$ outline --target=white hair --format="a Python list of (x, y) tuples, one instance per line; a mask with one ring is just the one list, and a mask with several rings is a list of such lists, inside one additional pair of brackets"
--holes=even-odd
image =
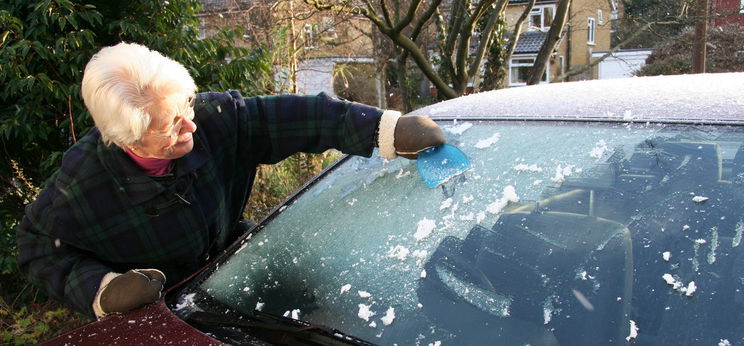
[(85, 67), (81, 89), (84, 101), (106, 145), (113, 143), (122, 148), (126, 148), (140, 140), (154, 117), (145, 110), (162, 98), (180, 94), (186, 96), (193, 95), (196, 91), (195, 82), (183, 65), (159, 53), (139, 44), (121, 42), (116, 45), (104, 48), (94, 55)]

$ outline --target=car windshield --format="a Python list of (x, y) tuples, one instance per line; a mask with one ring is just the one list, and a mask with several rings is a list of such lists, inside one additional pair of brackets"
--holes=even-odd
[(198, 300), (218, 301), (221, 307), (250, 316), (257, 310), (332, 327), (373, 343), (391, 345), (483, 344), (596, 345), (635, 341), (644, 344), (714, 344), (744, 340), (744, 259), (741, 242), (744, 225), (744, 132), (738, 127), (671, 124), (532, 121), (440, 121), (450, 143), (465, 151), (473, 168), (433, 189), (421, 182), (415, 160), (349, 157), (279, 210), (260, 230), (233, 248), (233, 253), (194, 284), (184, 289), (170, 307), (181, 315), (204, 308)]

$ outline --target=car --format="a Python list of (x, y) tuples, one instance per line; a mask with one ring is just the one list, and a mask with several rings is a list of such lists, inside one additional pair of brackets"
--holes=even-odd
[(672, 344), (731, 345), (744, 343), (744, 134), (744, 73), (728, 73), (634, 78), (546, 84), (479, 93), (435, 104), (412, 112), (434, 118), (444, 130), (449, 143), (464, 151), (473, 167), (431, 189), (421, 181), (415, 160), (345, 156), (309, 182), (211, 263), (166, 293), (164, 299), (131, 313), (107, 317), (51, 340), (47, 344), (148, 344), (152, 343), (239, 344), (525, 345)]

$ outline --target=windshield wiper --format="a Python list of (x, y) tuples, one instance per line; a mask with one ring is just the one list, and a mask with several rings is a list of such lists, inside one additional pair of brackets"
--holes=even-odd
[(361, 339), (347, 335), (335, 329), (288, 318), (254, 310), (254, 316), (243, 315), (241, 320), (232, 316), (209, 312), (197, 311), (192, 313), (186, 318), (186, 322), (205, 326), (218, 327), (232, 327), (247, 331), (253, 336), (273, 344), (284, 345), (376, 345)]

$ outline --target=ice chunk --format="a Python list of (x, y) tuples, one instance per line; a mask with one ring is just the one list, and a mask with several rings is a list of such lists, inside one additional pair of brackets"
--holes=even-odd
[(681, 282), (677, 281), (671, 274), (667, 273), (663, 275), (662, 276), (662, 277), (668, 285), (671, 285), (673, 289), (677, 290), (684, 286)]
[(467, 221), (473, 220), (475, 218), (475, 214), (471, 212), (471, 213), (466, 214), (459, 217), (460, 220)]
[(395, 258), (399, 260), (404, 261), (407, 257), (409, 255), (410, 251), (409, 249), (401, 245), (397, 245), (389, 250), (387, 254), (389, 258)]
[(412, 254), (412, 256), (416, 257), (418, 259), (425, 259), (428, 255), (428, 251), (426, 250), (414, 250)]
[(498, 214), (503, 208), (507, 206), (509, 202), (518, 202), (519, 198), (515, 191), (513, 186), (509, 185), (504, 188), (503, 193), (501, 198), (487, 206), (486, 211), (493, 214)]
[(729, 340), (727, 339), (720, 339), (718, 346), (731, 346), (731, 344)]
[(386, 312), (385, 317), (384, 315), (381, 319), (382, 323), (387, 326), (393, 323), (393, 319), (394, 320), (396, 316), (395, 315), (394, 309), (393, 307), (389, 307)]
[(351, 288), (352, 287), (351, 284), (346, 284), (341, 287), (340, 294), (342, 294), (349, 291)]
[(362, 298), (367, 298), (371, 297), (371, 294), (369, 292), (363, 291), (358, 291), (358, 295)]
[(371, 311), (369, 305), (362, 304), (358, 304), (359, 309), (358, 313), (358, 317), (366, 321), (369, 321), (369, 318), (375, 315), (375, 312)]
[(544, 170), (540, 167), (539, 167), (535, 164), (533, 164), (529, 165), (521, 163), (514, 166), (513, 169), (519, 172), (541, 172)]
[(551, 297), (548, 297), (543, 303), (543, 310), (544, 324), (548, 324), (552, 319), (552, 315), (555, 309)]
[(550, 179), (552, 180), (552, 181), (557, 183), (561, 183), (565, 181), (565, 177), (570, 176), (573, 172), (573, 167), (575, 166), (569, 165), (563, 168), (560, 164), (556, 168), (556, 172), (554, 177)]
[(196, 294), (195, 293), (191, 293), (184, 296), (183, 297), (180, 303), (176, 304), (175, 310), (180, 310), (186, 307), (194, 306), (194, 299)]
[(663, 259), (668, 262), (670, 260), (671, 256), (671, 252), (667, 251), (662, 254)]
[(473, 126), (473, 123), (464, 122), (462, 123), (457, 125), (446, 127), (443, 129), (446, 131), (456, 135), (460, 135)]
[(686, 288), (685, 291), (686, 296), (688, 296), (688, 297), (693, 295), (697, 288), (697, 287), (694, 281), (691, 281)]
[(247, 241), (246, 243), (242, 243), (241, 247), (234, 253), (236, 254), (240, 253), (247, 245)]
[(411, 172), (409, 171), (405, 171), (401, 168), (397, 175), (395, 177), (396, 179), (400, 179), (407, 176), (411, 174)]
[(452, 206), (452, 202), (453, 202), (452, 198), (446, 198), (448, 199), (444, 200), (440, 206), (440, 210), (443, 210), (448, 208)]
[(436, 226), (436, 221), (425, 218), (417, 222), (417, 229), (414, 235), (415, 241), (420, 241), (424, 239), (430, 235)]
[(707, 261), (709, 265), (715, 263), (716, 259), (716, 251), (719, 245), (718, 239), (719, 237), (717, 232), (718, 228), (715, 226), (711, 228), (711, 230), (710, 251), (707, 257)]
[(608, 150), (608, 146), (604, 140), (600, 140), (600, 141), (596, 143), (594, 148), (590, 151), (589, 156), (598, 160), (602, 158), (607, 150)]
[(262, 311), (265, 305), (265, 303), (261, 302), (257, 302), (255, 308), (255, 310)]
[(708, 197), (700, 196), (694, 196), (692, 200), (697, 203), (702, 203), (708, 200), (709, 199)]
[(486, 216), (485, 212), (480, 211), (476, 216), (476, 223), (480, 223), (482, 221), (486, 218)]
[(427, 275), (427, 274), (426, 270), (422, 270), (420, 274), (420, 278), (423, 279), (425, 279)]
[(639, 329), (634, 320), (630, 320), (630, 328), (629, 335), (626, 337), (626, 341), (630, 341), (631, 339), (635, 339), (638, 335), (638, 333)]
[(495, 134), (488, 138), (484, 139), (478, 141), (474, 146), (479, 149), (484, 149), (489, 147), (500, 140), (500, 133), (495, 133)]

